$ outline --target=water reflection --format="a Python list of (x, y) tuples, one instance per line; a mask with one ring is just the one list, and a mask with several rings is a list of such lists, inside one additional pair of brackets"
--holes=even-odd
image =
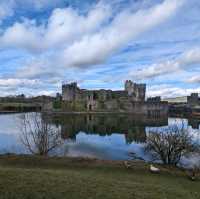
[(194, 129), (199, 129), (200, 125), (200, 119), (189, 118), (188, 121), (189, 126), (190, 126)]
[(52, 117), (50, 122), (54, 123), (58, 126), (61, 125), (62, 138), (66, 140), (67, 139), (71, 139), (76, 140), (76, 135), (81, 131), (87, 134), (94, 134), (102, 136), (115, 134), (116, 133), (125, 135), (126, 143), (130, 145), (133, 141), (136, 142), (141, 143), (145, 142), (146, 138), (146, 126), (152, 127), (167, 126), (168, 124), (168, 118), (160, 118), (136, 117), (132, 115), (66, 115), (64, 116), (58, 116)]
[(152, 127), (159, 127), (168, 125), (168, 118), (136, 117), (132, 115), (115, 115), (110, 114), (86, 115), (80, 114), (82, 115), (69, 115), (57, 116), (51, 117), (48, 122), (57, 126), (57, 127), (61, 126), (61, 133), (62, 137), (65, 141), (65, 145), (59, 149), (56, 153), (66, 156), (73, 156), (90, 157), (102, 159), (122, 160), (135, 158), (136, 159), (143, 157), (147, 160), (149, 158), (144, 153), (144, 149), (143, 144), (146, 140), (146, 130), (147, 126)]
[[(49, 155), (90, 157), (103, 159), (116, 160), (123, 160), (133, 158), (130, 153), (136, 158), (140, 157), (148, 161), (150, 157), (144, 151), (144, 144), (146, 141), (148, 131), (153, 129), (164, 128), (175, 123), (184, 121), (182, 119), (172, 118), (159, 118), (137, 117), (130, 115), (85, 115), (79, 114), (81, 115), (67, 115), (46, 117), (46, 115), (42, 116), (45, 121), (54, 128), (60, 129), (60, 137), (64, 143), (51, 151)], [(21, 143), (20, 138), (22, 132), (19, 127), (19, 118), (20, 114), (14, 114), (10, 115), (0, 115), (0, 121), (2, 121), (0, 132), (0, 153), (30, 153), (25, 146)], [(199, 121), (196, 121), (184, 119), (185, 126), (191, 125), (194, 127), (198, 127)], [(198, 140), (199, 130), (194, 130), (190, 126), (191, 132), (195, 134)]]

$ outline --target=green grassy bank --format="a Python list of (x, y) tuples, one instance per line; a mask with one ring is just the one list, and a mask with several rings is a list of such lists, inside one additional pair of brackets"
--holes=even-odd
[(101, 161), (97, 160), (62, 158), (48, 158), (25, 156), (0, 156), (0, 198), (19, 199), (69, 199), (132, 199), (137, 198), (142, 199), (146, 198), (147, 199), (173, 199), (200, 199), (200, 181), (190, 181), (184, 171), (173, 168), (161, 167), (161, 174), (153, 174), (149, 172), (149, 165), (142, 163), (133, 163), (131, 170), (124, 167), (123, 162)]

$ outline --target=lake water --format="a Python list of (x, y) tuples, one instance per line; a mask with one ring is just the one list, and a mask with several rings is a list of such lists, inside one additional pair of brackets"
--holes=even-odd
[[(150, 131), (166, 127), (175, 124), (184, 124), (194, 136), (196, 140), (200, 140), (200, 120), (192, 120), (176, 118), (153, 118), (135, 117), (131, 115), (106, 115), (71, 115), (48, 117), (48, 123), (61, 132), (62, 144), (48, 153), (51, 155), (77, 157), (89, 157), (108, 160), (118, 160), (141, 159), (148, 161), (152, 160), (150, 156), (144, 149), (144, 145), (147, 133)], [(31, 152), (21, 142), (22, 138), (21, 125), (20, 119), (23, 114), (2, 114), (0, 117), (1, 126), (0, 131), (0, 153), (3, 154), (7, 153), (28, 154)], [(184, 161), (192, 161), (190, 158)]]

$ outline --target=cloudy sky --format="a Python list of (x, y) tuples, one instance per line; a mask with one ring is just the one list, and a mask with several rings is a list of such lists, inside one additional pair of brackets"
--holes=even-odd
[(200, 92), (200, 0), (194, 0), (74, 0), (0, 0), (0, 96), (13, 95), (23, 93), (27, 95), (55, 94), (60, 91), (63, 82), (77, 81), (81, 87), (89, 89), (109, 88), (114, 89), (123, 89), (124, 80), (129, 79), (141, 83), (147, 83), (148, 87), (147, 92), (148, 96), (162, 95), (163, 97), (184, 96), (192, 92)]

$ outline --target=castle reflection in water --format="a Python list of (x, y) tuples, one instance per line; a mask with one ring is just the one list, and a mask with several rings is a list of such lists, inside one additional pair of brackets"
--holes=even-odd
[(57, 116), (51, 117), (51, 121), (58, 126), (61, 126), (62, 136), (63, 140), (70, 139), (76, 140), (76, 135), (80, 132), (84, 132), (87, 134), (97, 134), (101, 136), (111, 135), (112, 133), (124, 134), (127, 143), (132, 143), (133, 141), (138, 142), (144, 143), (146, 140), (146, 127), (153, 127), (168, 126), (168, 117), (161, 118), (159, 117), (142, 117), (131, 115), (126, 114), (122, 115), (110, 114), (74, 114), (72, 115), (67, 115)]
[(188, 118), (188, 125), (192, 127), (192, 129), (200, 129), (200, 119), (190, 118)]

